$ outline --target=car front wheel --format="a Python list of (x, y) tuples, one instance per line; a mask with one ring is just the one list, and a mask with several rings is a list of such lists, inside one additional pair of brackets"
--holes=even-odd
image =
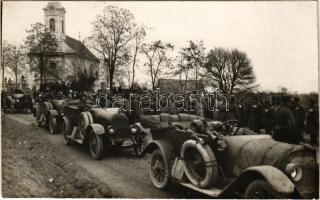
[(255, 180), (257, 181), (253, 181), (246, 189), (244, 198), (247, 199), (280, 199), (289, 198), (282, 194), (281, 194), (274, 190), (272, 186), (264, 180)]
[(103, 143), (102, 136), (100, 135), (95, 134), (92, 130), (89, 134), (89, 145), (90, 153), (93, 158), (93, 159), (97, 160), (101, 158), (103, 151)]
[(150, 172), (150, 177), (153, 184), (156, 188), (160, 189), (164, 189), (168, 187), (170, 180), (169, 176), (170, 176), (169, 172), (168, 163), (166, 163), (166, 158), (165, 160), (164, 156), (160, 150), (161, 149), (156, 149), (153, 153), (151, 159), (151, 164), (150, 162), (151, 167)]
[(64, 144), (66, 145), (70, 145), (72, 144), (72, 140), (70, 138), (70, 133), (71, 135), (67, 122), (64, 120), (63, 120), (61, 125), (61, 129), (63, 136), (64, 140)]

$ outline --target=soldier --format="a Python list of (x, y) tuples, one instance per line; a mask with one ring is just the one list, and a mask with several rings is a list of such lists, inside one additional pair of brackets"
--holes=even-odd
[(230, 104), (229, 108), (228, 119), (230, 120), (237, 119), (235, 120), (241, 121), (240, 116), (240, 115), (237, 103), (236, 102), (235, 97), (233, 94), (230, 98)]
[(242, 126), (246, 126), (247, 124), (247, 115), (245, 103), (241, 100), (238, 103), (237, 107), (239, 114), (239, 120)]
[(292, 102), (292, 106), (291, 108), (293, 116), (295, 120), (295, 128), (296, 138), (298, 142), (303, 141), (303, 133), (304, 125), (305, 113), (304, 109), (300, 106), (299, 99), (298, 97), (295, 97)]
[(282, 95), (280, 104), (275, 111), (274, 116), (274, 129), (273, 138), (278, 141), (282, 142), (291, 143), (296, 143), (296, 138), (294, 133), (293, 132), (295, 125), (295, 124), (294, 118), (291, 111), (289, 107), (289, 103), (290, 97), (288, 96), (283, 96)]
[(272, 134), (273, 124), (273, 112), (271, 108), (270, 100), (266, 100), (264, 105), (263, 112), (263, 117), (262, 122), (264, 130), (265, 128), (266, 133), (271, 135)]
[(260, 131), (262, 118), (262, 108), (257, 99), (258, 98), (254, 98), (254, 100), (250, 108), (250, 112), (248, 122), (249, 129), (250, 129), (257, 133)]
[(311, 99), (309, 101), (309, 109), (307, 113), (306, 120), (306, 133), (310, 135), (310, 144), (312, 145), (316, 145), (317, 143), (317, 139), (319, 132), (319, 113), (318, 108), (315, 104), (315, 100)]

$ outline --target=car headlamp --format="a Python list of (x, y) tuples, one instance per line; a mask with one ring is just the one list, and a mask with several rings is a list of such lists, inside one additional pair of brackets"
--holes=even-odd
[(295, 163), (291, 163), (287, 164), (285, 169), (286, 171), (293, 181), (298, 182), (300, 179), (301, 181), (302, 175), (302, 170), (300, 165)]
[(131, 130), (131, 133), (137, 133), (139, 129), (138, 128), (137, 126), (132, 126), (130, 130)]
[(114, 133), (115, 135), (116, 131), (114, 127), (110, 126), (108, 128), (108, 133), (113, 135)]

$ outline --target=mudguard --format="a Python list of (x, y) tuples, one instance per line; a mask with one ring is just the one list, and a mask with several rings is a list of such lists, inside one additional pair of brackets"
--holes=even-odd
[(64, 123), (65, 129), (65, 134), (69, 134), (72, 130), (72, 128), (70, 122), (68, 118), (64, 116), (62, 119), (62, 123)]
[(38, 121), (40, 119), (41, 111), (40, 105), (37, 103), (38, 104), (34, 105), (34, 111), (33, 109), (34, 114), (33, 112), (34, 116), (34, 118), (35, 116)]
[(54, 110), (50, 110), (48, 111), (49, 115), (50, 116), (54, 117), (58, 116), (58, 111)]
[(92, 131), (96, 134), (99, 135), (101, 135), (105, 134), (105, 130), (103, 126), (99, 124), (93, 124), (95, 123), (91, 124), (87, 127), (86, 132), (88, 135), (89, 131), (93, 130)]
[(176, 154), (174, 147), (167, 141), (163, 140), (154, 140), (148, 144), (145, 148), (142, 153), (144, 155), (148, 153), (152, 153), (155, 149), (159, 148), (162, 153), (167, 160), (170, 160), (174, 158), (174, 156), (177, 156), (177, 152)]
[(220, 196), (221, 197), (227, 198), (231, 196), (234, 191), (244, 192), (250, 183), (258, 179), (263, 179), (272, 186), (274, 190), (282, 194), (291, 194), (295, 191), (295, 187), (291, 180), (280, 170), (279, 169), (272, 166), (265, 165), (263, 166), (256, 166), (250, 167), (245, 170), (230, 184), (224, 189)]

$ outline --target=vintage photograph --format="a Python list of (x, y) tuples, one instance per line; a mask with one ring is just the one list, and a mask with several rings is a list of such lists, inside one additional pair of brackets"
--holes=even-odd
[(126, 198), (151, 199), (319, 199), (319, 66), (318, 1), (1, 1), (1, 197), (6, 198)]

